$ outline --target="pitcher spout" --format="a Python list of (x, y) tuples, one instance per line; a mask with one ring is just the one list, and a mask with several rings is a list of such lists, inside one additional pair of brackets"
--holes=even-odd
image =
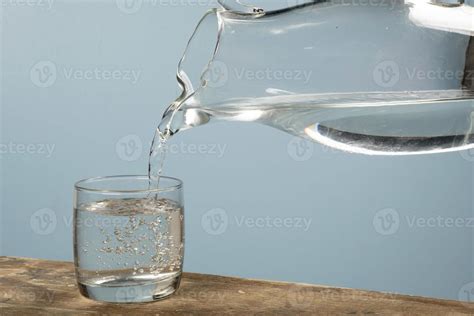
[(258, 122), (332, 147), (351, 152), (379, 155), (398, 155), (435, 153), (474, 148), (473, 119), (474, 105), (473, 74), (474, 32), (472, 21), (474, 8), (466, 5), (448, 6), (433, 5), (431, 0), (384, 1), (376, 0), (368, 7), (363, 0), (347, 1), (325, 0), (315, 1), (305, 0), (283, 8), (261, 2), (264, 12), (253, 12), (261, 0), (220, 0), (221, 7), (211, 10), (201, 19), (190, 40), (178, 67), (177, 78), (183, 93), (166, 109), (160, 129), (171, 135), (216, 120)]

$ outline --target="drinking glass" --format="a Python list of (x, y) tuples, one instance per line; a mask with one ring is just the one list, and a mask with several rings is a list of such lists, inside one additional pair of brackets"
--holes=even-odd
[(76, 277), (79, 289), (84, 296), (95, 300), (120, 303), (147, 302), (162, 299), (172, 294), (178, 289), (182, 271), (184, 248), (184, 211), (182, 181), (169, 177), (161, 177), (158, 189), (150, 188), (148, 176), (114, 176), (93, 178), (79, 181), (75, 184), (74, 197), (74, 257)]

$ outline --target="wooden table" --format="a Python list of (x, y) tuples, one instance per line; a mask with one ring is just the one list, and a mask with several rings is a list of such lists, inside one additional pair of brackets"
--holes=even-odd
[(474, 315), (474, 304), (454, 301), (432, 299), (347, 289), (333, 288), (310, 285), (262, 281), (189, 273), (184, 274), (180, 289), (177, 294), (166, 300), (144, 304), (110, 304), (92, 301), (81, 296), (76, 287), (72, 263), (8, 257), (0, 257), (0, 315), (157, 315), (337, 315), (344, 314), (355, 315), (359, 314), (380, 315)]

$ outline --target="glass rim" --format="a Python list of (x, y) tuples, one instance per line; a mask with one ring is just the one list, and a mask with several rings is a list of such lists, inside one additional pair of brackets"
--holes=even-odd
[(109, 180), (127, 179), (132, 180), (148, 180), (148, 176), (144, 175), (117, 175), (113, 176), (101, 176), (83, 179), (77, 181), (74, 185), (75, 190), (80, 191), (99, 193), (119, 193), (123, 194), (142, 193), (165, 192), (175, 191), (181, 189), (183, 186), (183, 181), (177, 178), (166, 176), (160, 176), (160, 180), (162, 179), (171, 180), (174, 184), (156, 188), (150, 189), (151, 188), (143, 189), (97, 189), (86, 185), (88, 184), (92, 184), (100, 181)]

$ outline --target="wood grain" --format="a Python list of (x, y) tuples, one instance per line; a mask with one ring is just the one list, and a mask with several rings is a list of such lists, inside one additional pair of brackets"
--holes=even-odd
[(81, 296), (76, 287), (72, 263), (8, 257), (0, 257), (0, 315), (7, 315), (474, 315), (474, 304), (470, 303), (398, 295), (366, 291), (325, 287), (310, 285), (263, 281), (189, 273), (185, 273), (178, 293), (168, 299), (158, 302), (142, 304), (110, 304), (92, 301)]

